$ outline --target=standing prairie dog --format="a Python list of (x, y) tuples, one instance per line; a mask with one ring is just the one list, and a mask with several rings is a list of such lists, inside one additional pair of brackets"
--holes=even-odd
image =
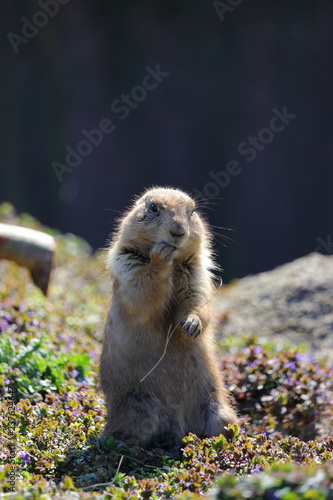
[(196, 210), (195, 200), (181, 190), (156, 187), (146, 191), (124, 214), (114, 235), (107, 254), (107, 266), (111, 276), (112, 295), (110, 308), (105, 327), (100, 369), (101, 384), (105, 397), (107, 409), (107, 421), (104, 433), (105, 437), (113, 436), (143, 447), (150, 447), (160, 443), (179, 444), (184, 436), (191, 432), (201, 437), (209, 437), (227, 433), (226, 427), (230, 423), (238, 423), (237, 417), (229, 402), (227, 393), (215, 358), (213, 333), (211, 323), (212, 318), (211, 301), (214, 291), (212, 270), (216, 267), (211, 256), (211, 233), (206, 222)]

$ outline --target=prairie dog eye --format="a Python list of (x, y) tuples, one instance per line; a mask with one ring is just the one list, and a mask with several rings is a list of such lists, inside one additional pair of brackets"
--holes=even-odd
[(159, 212), (159, 208), (158, 207), (155, 203), (151, 203), (149, 207), (149, 211), (152, 213), (157, 214)]

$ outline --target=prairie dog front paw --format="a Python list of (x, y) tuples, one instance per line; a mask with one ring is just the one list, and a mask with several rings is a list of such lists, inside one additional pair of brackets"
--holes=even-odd
[(200, 318), (195, 314), (191, 314), (185, 319), (181, 322), (184, 332), (186, 332), (187, 336), (194, 338), (195, 338), (201, 333), (202, 329), (202, 324)]
[(164, 242), (155, 245), (152, 249), (150, 253), (150, 258), (151, 262), (161, 262), (166, 263), (171, 261), (176, 252), (176, 248)]

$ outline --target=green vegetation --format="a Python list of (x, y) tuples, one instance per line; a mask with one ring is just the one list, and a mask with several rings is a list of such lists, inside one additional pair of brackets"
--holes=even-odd
[[(98, 386), (98, 360), (100, 345), (98, 340), (107, 308), (108, 287), (100, 256), (93, 256), (86, 243), (72, 235), (55, 234), (57, 241), (57, 260), (47, 299), (32, 283), (27, 271), (10, 262), (0, 260), (0, 442), (0, 492), (13, 499), (84, 498), (154, 499), (180, 496), (191, 499), (201, 498), (204, 493), (210, 498), (229, 499), (255, 498), (268, 500), (333, 499), (333, 438), (328, 436), (332, 432), (333, 410), (333, 372), (323, 364), (313, 362), (298, 349), (290, 347), (279, 351), (272, 345), (253, 338), (225, 341), (222, 351), (221, 368), (241, 418), (241, 428), (233, 427), (233, 437), (229, 442), (223, 437), (201, 440), (193, 435), (185, 436), (182, 448), (167, 451), (158, 449), (148, 451), (129, 447), (120, 441), (102, 439), (100, 435), (104, 424), (105, 408)], [(28, 215), (16, 216), (11, 205), (0, 205), (0, 221), (41, 229), (40, 225)], [(17, 492), (11, 492), (13, 483)]]

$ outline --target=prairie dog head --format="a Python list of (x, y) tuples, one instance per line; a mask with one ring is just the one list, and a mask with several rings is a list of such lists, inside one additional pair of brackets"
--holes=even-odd
[(115, 243), (130, 249), (136, 250), (143, 255), (148, 256), (154, 245), (164, 242), (177, 249), (177, 254), (179, 258), (183, 259), (203, 250), (202, 246), (208, 246), (208, 229), (204, 221), (196, 211), (195, 201), (183, 191), (175, 189), (158, 187), (146, 191), (142, 196), (138, 198), (121, 219)]

